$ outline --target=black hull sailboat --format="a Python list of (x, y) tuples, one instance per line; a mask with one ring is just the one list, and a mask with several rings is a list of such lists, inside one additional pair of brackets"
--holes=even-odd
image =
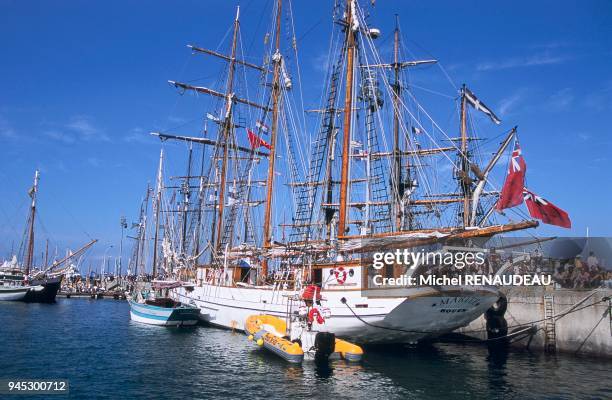
[(52, 277), (40, 279), (35, 279), (31, 282), (33, 286), (42, 286), (42, 290), (32, 290), (28, 292), (22, 301), (28, 303), (56, 303), (56, 296), (61, 286), (62, 276), (58, 277)]
[(20, 266), (15, 255), (10, 262), (5, 262), (0, 269), (0, 285), (5, 282), (16, 287), (26, 288), (27, 291), (23, 297), (14, 299), (28, 303), (55, 303), (57, 294), (60, 290), (64, 272), (56, 270), (58, 267), (72, 259), (79, 256), (97, 241), (94, 239), (76, 251), (70, 252), (63, 258), (52, 263), (48, 267), (46, 254), (44, 266), (37, 268), (34, 267), (34, 233), (36, 210), (36, 199), (38, 191), (39, 175), (39, 171), (36, 169), (35, 173), (33, 186), (28, 193), (31, 199), (30, 211), (28, 216), (23, 266)]

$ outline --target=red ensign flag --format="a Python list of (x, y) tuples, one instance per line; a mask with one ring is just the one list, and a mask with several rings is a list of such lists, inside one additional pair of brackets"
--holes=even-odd
[(526, 164), (519, 145), (518, 140), (515, 140), (514, 151), (513, 149), (507, 176), (505, 181), (498, 201), (495, 208), (500, 211), (504, 209), (514, 207), (521, 204), (523, 201), (523, 190), (525, 183)]
[(534, 218), (541, 220), (545, 223), (571, 229), (571, 222), (567, 212), (557, 207), (553, 204), (543, 198), (538, 196), (532, 192), (525, 188), (524, 191), (524, 199), (530, 214)]
[(249, 129), (247, 127), (248, 138), (251, 145), (251, 148), (255, 149), (262, 146), (268, 148), (266, 149), (271, 149), (271, 145), (266, 142), (254, 133)]

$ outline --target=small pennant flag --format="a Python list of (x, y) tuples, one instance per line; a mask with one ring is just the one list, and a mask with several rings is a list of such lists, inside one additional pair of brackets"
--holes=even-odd
[(269, 129), (268, 126), (261, 121), (259, 120), (256, 121), (256, 126), (257, 128), (265, 133), (268, 133)]
[(464, 92), (466, 100), (477, 110), (478, 110), (489, 116), (490, 119), (497, 125), (501, 124), (501, 120), (483, 103), (468, 89), (466, 87)]
[(268, 149), (271, 149), (271, 145), (266, 142), (254, 133), (249, 129), (247, 127), (247, 132), (249, 141), (252, 149), (256, 149), (263, 146), (264, 147)]
[(412, 126), (412, 132), (415, 134), (419, 134), (423, 133), (422, 129), (418, 128), (420, 127)]
[(217, 117), (209, 113), (206, 114), (207, 119), (211, 120), (217, 123), (221, 122), (220, 121), (220, 118)]

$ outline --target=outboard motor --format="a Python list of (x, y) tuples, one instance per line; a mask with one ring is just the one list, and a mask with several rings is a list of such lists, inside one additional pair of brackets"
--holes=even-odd
[(318, 332), (315, 337), (315, 361), (327, 361), (330, 355), (334, 352), (335, 348), (335, 334), (328, 332)]

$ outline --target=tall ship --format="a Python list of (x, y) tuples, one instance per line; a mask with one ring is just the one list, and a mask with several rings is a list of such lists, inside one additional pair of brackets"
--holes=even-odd
[(22, 260), (20, 264), (17, 256), (13, 256), (11, 260), (4, 261), (0, 266), (0, 284), (4, 289), (6, 296), (1, 295), (3, 291), (0, 287), (0, 299), (22, 301), (30, 303), (54, 303), (61, 286), (67, 262), (81, 255), (98, 240), (91, 241), (74, 252), (68, 252), (65, 257), (50, 262), (48, 258), (48, 245), (45, 254), (45, 260), (39, 267), (35, 267), (35, 223), (37, 215), (37, 198), (39, 187), (40, 172), (36, 169), (34, 177), (33, 185), (28, 192), (30, 199), (30, 205), (23, 242), (19, 252)]
[[(191, 93), (207, 102), (200, 132), (152, 132), (163, 141), (185, 144), (187, 166), (184, 175), (160, 177), (163, 187), (153, 201), (150, 235), (156, 249), (151, 268), (182, 283), (170, 291), (174, 300), (199, 307), (201, 320), (225, 328), (244, 330), (248, 316), (264, 314), (287, 319), (304, 312), (311, 318), (322, 319), (327, 331), (359, 343), (408, 343), (433, 338), (467, 325), (492, 306), (501, 297), (497, 288), (487, 286), (381, 285), (375, 278), (378, 273), (386, 278), (415, 277), (429, 272), (425, 265), (408, 266), (395, 262), (379, 271), (371, 266), (375, 255), (382, 252), (459, 251), (480, 246), (495, 235), (537, 227), (538, 221), (494, 211), (500, 192), (490, 175), (516, 136), (516, 127), (505, 131), (492, 156), (484, 154), (474, 121), (485, 116), (487, 127), (501, 124), (498, 117), (464, 85), (457, 88), (457, 121), (449, 134), (420, 103), (407, 77), (410, 70), (437, 66), (434, 59), (415, 60), (407, 57), (397, 20), (392, 36), (393, 58), (383, 59), (376, 43), (382, 32), (369, 25), (370, 12), (357, 1), (335, 2), (332, 15), (333, 29), (323, 66), (326, 71), (319, 108), (308, 111), (304, 106), (292, 6), (279, 0), (273, 5), (271, 27), (264, 39), (264, 61), (257, 63), (243, 53), (239, 8), (225, 42), (225, 50), (189, 45), (194, 57), (204, 57), (223, 66), (215, 87), (200, 85), (195, 81), (168, 81), (181, 94)], [(316, 119), (315, 130), (307, 129), (306, 118)]]

